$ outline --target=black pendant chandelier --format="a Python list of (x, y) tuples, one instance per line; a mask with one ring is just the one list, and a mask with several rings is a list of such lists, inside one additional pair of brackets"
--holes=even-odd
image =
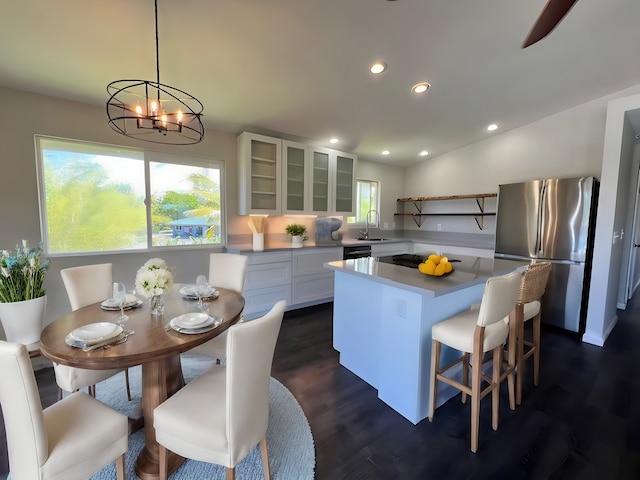
[(158, 36), (158, 17), (157, 0), (153, 0), (155, 4), (156, 60), (157, 81), (139, 80), (115, 80), (106, 87), (110, 96), (106, 104), (106, 108), (110, 126), (117, 132), (126, 136), (156, 143), (176, 145), (198, 144), (204, 137), (204, 127), (201, 120), (203, 108), (202, 103), (194, 97), (179, 89), (160, 83)]

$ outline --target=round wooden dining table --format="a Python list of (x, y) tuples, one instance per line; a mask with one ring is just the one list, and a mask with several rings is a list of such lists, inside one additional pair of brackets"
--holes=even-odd
[[(66, 336), (76, 328), (96, 322), (116, 322), (120, 312), (103, 310), (98, 302), (65, 315), (46, 326), (41, 333), (41, 353), (53, 362), (69, 366), (87, 369), (116, 369), (142, 365), (142, 397), (141, 406), (145, 429), (145, 444), (136, 462), (136, 473), (142, 480), (159, 479), (159, 449), (153, 426), (153, 409), (185, 385), (179, 355), (215, 337), (240, 320), (245, 301), (241, 295), (231, 290), (218, 288), (219, 296), (207, 302), (210, 316), (219, 317), (223, 320), (222, 324), (209, 332), (197, 334), (183, 334), (166, 328), (171, 319), (186, 313), (198, 311), (197, 301), (181, 297), (179, 291), (181, 284), (175, 284), (165, 296), (165, 309), (163, 315), (151, 315), (148, 300), (141, 307), (125, 311), (129, 318), (124, 328), (134, 332), (125, 343), (84, 353), (82, 349), (68, 346), (65, 342)], [(169, 472), (175, 471), (185, 459), (172, 453), (169, 459)]]

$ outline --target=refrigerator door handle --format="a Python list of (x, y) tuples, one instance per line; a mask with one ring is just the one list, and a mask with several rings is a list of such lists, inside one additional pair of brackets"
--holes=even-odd
[(540, 191), (540, 200), (538, 206), (538, 222), (536, 236), (536, 256), (540, 258), (544, 258), (544, 253), (542, 249), (542, 236), (545, 232), (541, 232), (546, 221), (545, 210), (546, 199), (547, 189), (547, 181), (545, 180), (542, 184)]

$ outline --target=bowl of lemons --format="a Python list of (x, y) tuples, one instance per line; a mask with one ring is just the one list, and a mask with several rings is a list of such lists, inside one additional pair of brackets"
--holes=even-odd
[(419, 264), (418, 268), (420, 272), (426, 275), (435, 276), (441, 276), (449, 274), (453, 271), (453, 267), (450, 261), (446, 256), (442, 256), (435, 254), (431, 254), (423, 261), (425, 262)]

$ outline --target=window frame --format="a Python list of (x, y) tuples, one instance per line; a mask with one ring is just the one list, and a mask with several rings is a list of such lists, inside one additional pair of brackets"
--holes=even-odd
[[(225, 162), (205, 157), (181, 153), (177, 154), (149, 150), (142, 148), (73, 139), (39, 134), (34, 134), (34, 140), (40, 227), (42, 241), (45, 253), (51, 257), (60, 257), (128, 253), (136, 253), (217, 248), (226, 246), (227, 240), (225, 166)], [(118, 150), (140, 154), (144, 172), (144, 196), (146, 231), (146, 247), (140, 248), (127, 248), (112, 250), (92, 250), (68, 252), (52, 252), (50, 248), (46, 198), (43, 151), (40, 140), (59, 141), (69, 143), (76, 143), (81, 146), (88, 146), (87, 150), (94, 148), (99, 151), (103, 149), (110, 152), (114, 152)], [(153, 245), (153, 234), (150, 163), (160, 163), (193, 167), (215, 169), (219, 170), (220, 210), (220, 243), (197, 243), (170, 245)], [(83, 151), (80, 146), (79, 151)]]
[[(380, 196), (381, 182), (378, 180), (373, 180), (361, 178), (356, 178), (356, 201), (355, 208), (356, 214), (354, 217), (356, 220), (358, 217), (357, 213), (360, 205), (360, 198), (359, 194), (360, 192), (359, 183), (363, 182), (376, 185), (377, 193), (375, 201), (376, 204), (374, 209), (379, 213), (375, 218), (375, 223), (371, 223), (368, 225), (377, 228), (380, 226)], [(360, 228), (365, 226), (366, 221), (358, 221), (350, 222), (349, 223), (347, 219), (347, 227)]]

